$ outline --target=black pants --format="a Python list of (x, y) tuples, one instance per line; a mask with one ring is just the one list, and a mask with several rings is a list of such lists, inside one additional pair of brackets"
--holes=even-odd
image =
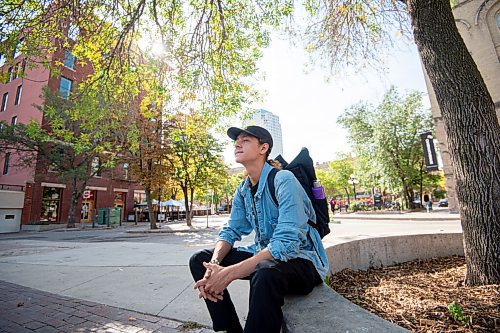
[[(297, 258), (284, 262), (273, 260), (266, 260), (258, 264), (254, 272), (247, 278), (250, 282), (249, 309), (244, 333), (279, 333), (282, 325), (283, 316), (281, 307), (284, 303), (284, 296), (288, 294), (298, 294), (305, 295), (311, 292), (316, 285), (321, 284), (322, 280), (311, 261), (301, 258)], [(205, 299), (213, 324), (213, 330), (218, 331), (227, 330), (241, 333), (242, 329), (235, 308), (227, 289), (225, 289), (222, 301), (214, 302)], [(193, 255), (190, 260), (190, 267), (192, 275), (195, 281), (202, 279), (206, 270), (202, 263), (210, 261), (214, 250), (203, 250)], [(249, 252), (239, 251), (233, 248), (221, 262), (221, 266), (229, 266), (242, 261), (252, 256)]]

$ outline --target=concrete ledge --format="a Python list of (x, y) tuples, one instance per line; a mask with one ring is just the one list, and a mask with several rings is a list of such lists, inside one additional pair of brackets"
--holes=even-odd
[(63, 228), (67, 226), (64, 224), (51, 224), (43, 225), (25, 224), (21, 224), (21, 230), (24, 231), (42, 231), (53, 230)]
[(383, 332), (400, 333), (409, 331), (383, 319), (350, 302), (325, 284), (314, 288), (313, 292), (306, 297), (298, 296), (291, 296), (287, 297), (283, 308), (284, 320), (283, 331), (286, 333), (324, 333), (341, 332), (358, 333), (374, 332), (378, 333)]
[[(358, 270), (391, 265), (413, 260), (454, 255), (463, 255), (463, 240), (462, 233), (409, 235), (362, 239), (334, 245), (326, 248), (330, 266), (329, 275), (347, 268)], [(283, 309), (284, 318), (283, 333), (299, 333), (306, 332), (310, 333), (361, 332), (410, 332), (373, 314), (350, 302), (323, 283), (314, 289), (312, 293), (307, 296), (290, 296), (286, 297)]]
[(355, 270), (365, 270), (369, 268), (373, 268), (392, 265), (417, 259), (424, 259), (436, 257), (444, 257), (454, 255), (464, 255), (463, 246), (463, 238), (462, 233), (448, 233), (444, 234), (435, 234), (407, 235), (362, 239), (334, 245), (326, 248), (328, 258), (330, 265), (330, 269), (329, 274), (333, 274), (347, 268)]

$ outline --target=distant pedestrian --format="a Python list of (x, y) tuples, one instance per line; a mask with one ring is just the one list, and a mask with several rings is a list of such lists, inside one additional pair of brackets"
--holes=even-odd
[(336, 213), (335, 212), (337, 202), (336, 201), (333, 197), (330, 202), (330, 203), (332, 214)]
[(423, 200), (424, 198), (425, 206), (427, 213), (429, 213), (431, 209), (431, 207), (432, 205), (428, 194), (425, 194)]

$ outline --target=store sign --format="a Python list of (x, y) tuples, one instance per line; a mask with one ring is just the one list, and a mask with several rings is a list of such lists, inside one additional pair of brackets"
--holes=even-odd
[(83, 193), (82, 197), (84, 198), (82, 199), (90, 199), (91, 197), (91, 191), (89, 190), (85, 190)]
[(433, 171), (438, 170), (438, 165), (436, 153), (434, 144), (434, 140), (433, 136), (431, 132), (427, 132), (420, 134), (423, 149), (426, 168), (426, 171)]

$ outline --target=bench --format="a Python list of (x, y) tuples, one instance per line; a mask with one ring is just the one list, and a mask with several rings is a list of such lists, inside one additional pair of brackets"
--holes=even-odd
[[(287, 296), (283, 308), (284, 322), (282, 330), (285, 333), (333, 333), (340, 332), (344, 333), (369, 332), (377, 333), (382, 332), (392, 333), (409, 331), (379, 317), (350, 302), (325, 284), (316, 287), (308, 296)], [(388, 266), (412, 260), (455, 255), (463, 255), (463, 239), (461, 233), (448, 233), (446, 234), (408, 235), (363, 239), (337, 244), (325, 244), (330, 266), (329, 274), (333, 274), (345, 268), (350, 268), (356, 270), (365, 270), (372, 267)]]

